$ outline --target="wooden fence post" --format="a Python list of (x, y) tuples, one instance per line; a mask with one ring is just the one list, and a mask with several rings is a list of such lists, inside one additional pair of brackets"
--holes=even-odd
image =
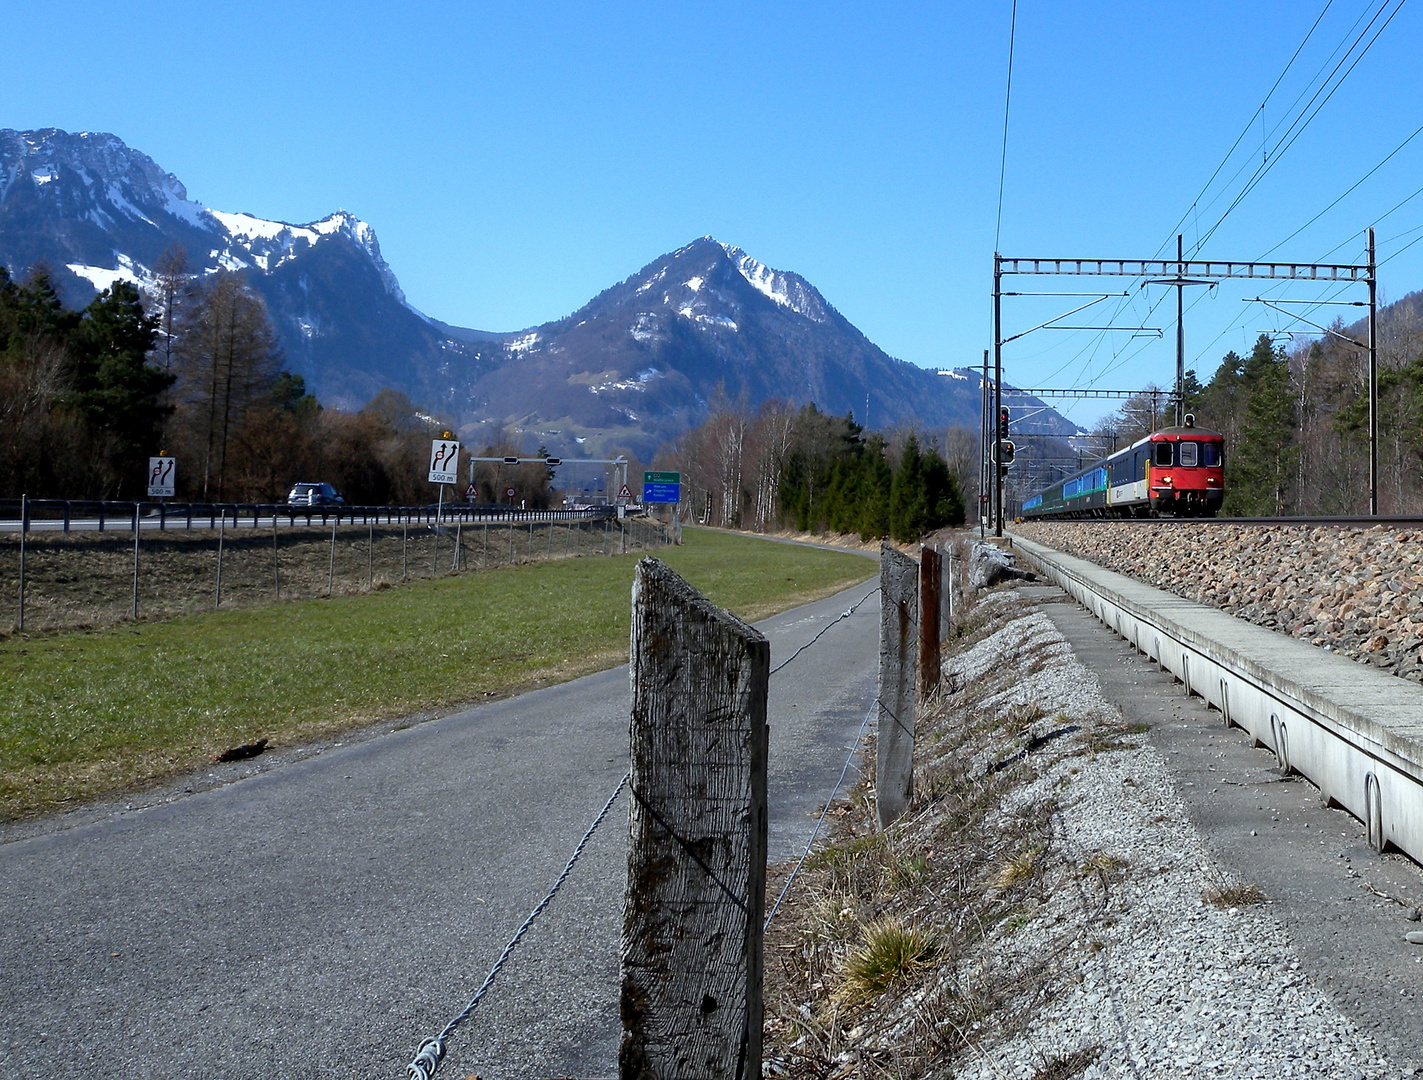
[(915, 669), (918, 641), (918, 564), (887, 543), (881, 543), (881, 603), (880, 661), (876, 747), (876, 810), (879, 826), (884, 829), (907, 808), (913, 793), (913, 756), (916, 716)]
[(918, 647), (919, 685), (919, 700), (926, 700), (938, 686), (940, 680), (941, 644), (940, 633), (941, 565), (942, 560), (939, 551), (931, 545), (922, 545), (919, 566), (919, 638)]
[(762, 942), (767, 842), (767, 745), (766, 703), (770, 653), (762, 634), (700, 596), (662, 562), (650, 556), (638, 562), (632, 596), (631, 675), (631, 779), (630, 844), (621, 965), (623, 1034), (619, 1052), (620, 1080), (760, 1080), (762, 1062)]

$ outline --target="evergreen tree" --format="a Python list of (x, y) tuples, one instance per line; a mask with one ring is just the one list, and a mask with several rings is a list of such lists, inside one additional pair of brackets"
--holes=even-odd
[(925, 532), (928, 519), (922, 462), (917, 436), (911, 432), (907, 438), (897, 467), (892, 475), (890, 502), (890, 534), (896, 540), (907, 542), (917, 539)]
[(863, 541), (887, 538), (891, 532), (891, 498), (893, 482), (893, 474), (887, 458), (887, 450), (882, 436), (875, 434), (868, 439), (866, 445), (867, 469), (862, 488), (863, 494), (860, 511), (860, 535)]
[(1239, 366), (1239, 383), (1247, 397), (1240, 423), (1240, 434), (1234, 450), (1227, 459), (1226, 484), (1226, 512), (1249, 516), (1283, 514), (1288, 507), (1296, 446), (1297, 399), (1293, 387), (1289, 362), (1283, 350), (1274, 347), (1269, 336), (1262, 333), (1249, 357)]
[(105, 290), (87, 307), (70, 341), (74, 360), (72, 389), (64, 401), (83, 416), (93, 431), (105, 434), (111, 442), (110, 461), (117, 475), (119, 493), (135, 489), (147, 457), (158, 452), (162, 421), (170, 410), (161, 398), (175, 378), (147, 363), (157, 337), (158, 318), (145, 314), (137, 287), (120, 280)]

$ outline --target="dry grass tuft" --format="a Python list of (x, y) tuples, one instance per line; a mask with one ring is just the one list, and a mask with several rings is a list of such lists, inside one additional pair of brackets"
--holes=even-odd
[(850, 1004), (866, 1002), (893, 986), (909, 981), (933, 960), (938, 950), (939, 940), (936, 932), (914, 923), (905, 923), (892, 916), (884, 916), (865, 927), (863, 944), (846, 957), (841, 970), (841, 982), (836, 992), (837, 999)]
[(1099, 1043), (1062, 1055), (1053, 1055), (1044, 1066), (1033, 1074), (1032, 1080), (1068, 1080), (1079, 1075), (1095, 1062), (1104, 1049)]
[(1252, 884), (1237, 883), (1212, 886), (1204, 895), (1204, 899), (1214, 906), (1222, 908), (1244, 907), (1266, 903), (1268, 898), (1258, 887)]
[(1044, 849), (1040, 844), (1020, 852), (1006, 860), (1000, 868), (992, 883), (992, 887), (1001, 891), (1005, 891), (1033, 876), (1038, 864), (1038, 860)]

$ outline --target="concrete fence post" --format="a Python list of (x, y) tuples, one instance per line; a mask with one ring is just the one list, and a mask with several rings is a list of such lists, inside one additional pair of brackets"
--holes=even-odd
[(880, 564), (881, 610), (880, 656), (876, 749), (876, 811), (879, 827), (885, 828), (906, 810), (913, 793), (913, 756), (917, 705), (915, 667), (918, 645), (918, 564), (887, 543), (882, 543)]
[(918, 665), (919, 677), (918, 698), (925, 701), (938, 687), (940, 678), (941, 642), (940, 633), (942, 569), (941, 553), (931, 545), (922, 545), (919, 566), (919, 622)]
[(767, 693), (770, 653), (768, 641), (757, 631), (700, 596), (662, 562), (649, 556), (638, 563), (633, 588), (631, 650), (631, 778), (630, 843), (621, 964), (620, 1080), (760, 1080), (763, 1011), (762, 952), (767, 841)]
[(952, 637), (952, 627), (956, 604), (957, 574), (957, 559), (952, 546), (948, 546), (941, 553), (941, 569), (942, 575), (940, 621), (940, 638), (941, 652), (944, 645)]

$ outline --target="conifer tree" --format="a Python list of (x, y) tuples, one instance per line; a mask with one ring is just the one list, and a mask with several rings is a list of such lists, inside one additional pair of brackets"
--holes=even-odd
[(1248, 516), (1282, 514), (1288, 509), (1296, 443), (1297, 402), (1288, 359), (1283, 349), (1276, 349), (1268, 335), (1261, 334), (1252, 352), (1239, 367), (1239, 384), (1247, 398), (1240, 418), (1240, 433), (1233, 452), (1227, 458), (1226, 485), (1226, 512)]

